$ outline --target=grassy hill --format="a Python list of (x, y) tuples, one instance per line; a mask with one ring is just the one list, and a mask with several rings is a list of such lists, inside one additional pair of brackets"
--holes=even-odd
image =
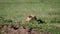
[[(27, 15), (32, 14), (36, 15), (38, 19), (38, 18), (44, 20), (49, 25), (49, 23), (52, 23), (55, 24), (56, 22), (58, 24), (60, 23), (60, 0), (0, 0), (0, 17), (6, 18), (5, 19), (12, 19), (13, 21), (12, 23), (9, 23), (7, 22), (7, 23), (5, 21), (3, 21), (3, 19), (0, 20), (0, 23), (3, 23), (3, 24), (19, 24), (19, 23), (24, 23), (24, 20), (27, 17)], [(47, 26), (45, 27), (46, 24), (42, 25), (42, 27), (45, 27), (46, 28), (48, 27), (48, 29), (47, 30), (52, 32), (55, 32), (53, 34), (60, 34), (60, 33), (59, 33), (60, 31), (57, 31), (60, 30), (60, 29), (58, 29), (56, 28), (56, 30), (52, 26), (51, 29), (49, 29), (50, 26)], [(29, 23), (29, 26), (33, 26), (34, 28), (35, 26), (38, 27), (38, 25), (36, 26), (36, 24), (34, 25)], [(40, 26), (39, 26), (40, 27)], [(44, 29), (44, 28), (43, 29)]]

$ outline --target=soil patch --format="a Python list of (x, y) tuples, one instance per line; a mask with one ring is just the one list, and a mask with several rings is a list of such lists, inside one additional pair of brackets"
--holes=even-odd
[(1, 32), (5, 34), (51, 34), (51, 32), (46, 32), (43, 30), (39, 30), (41, 31), (37, 32), (36, 29), (30, 27), (26, 27), (18, 25), (10, 25), (12, 26), (4, 25), (0, 25), (0, 29), (2, 29)]

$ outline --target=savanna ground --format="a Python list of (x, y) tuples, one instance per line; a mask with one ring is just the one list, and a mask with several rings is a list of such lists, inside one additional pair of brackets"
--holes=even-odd
[[(34, 28), (38, 29), (37, 30), (41, 29), (41, 28), (47, 32), (51, 32), (53, 34), (60, 34), (60, 0), (0, 0), (0, 24), (4, 24), (11, 25), (19, 24), (24, 26), (28, 26)], [(41, 19), (45, 21), (45, 23), (43, 24), (39, 24), (36, 22), (26, 23), (24, 20), (27, 16), (28, 15), (30, 14), (33, 14), (37, 16), (38, 19)], [(14, 21), (10, 22), (9, 21), (10, 19)], [(4, 19), (8, 19), (6, 20), (4, 22)], [(1, 28), (0, 30), (1, 31)], [(3, 33), (1, 33), (1, 34), (2, 34)]]

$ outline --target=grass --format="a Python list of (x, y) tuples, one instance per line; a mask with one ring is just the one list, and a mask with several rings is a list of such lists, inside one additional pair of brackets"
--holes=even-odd
[[(24, 20), (25, 17), (29, 14), (35, 14), (37, 17), (47, 21), (48, 22), (52, 22), (50, 20), (55, 18), (56, 17), (60, 17), (59, 14), (60, 16), (60, 9), (59, 11), (60, 7), (60, 1), (59, 3), (60, 0), (52, 0), (54, 1), (50, 0), (22, 0), (24, 1), (20, 0), (16, 0), (18, 1), (14, 0), (13, 1), (11, 0), (4, 0), (6, 1), (0, 0), (0, 5), (1, 3), (0, 8), (0, 15), (6, 15), (5, 18), (10, 18), (16, 20), (20, 20), (18, 21), (23, 20)], [(47, 18), (46, 19), (46, 17), (47, 17)], [(57, 20), (58, 20), (58, 19), (57, 18)]]
[[(22, 24), (20, 23), (24, 24), (24, 19), (25, 19), (27, 15), (32, 14), (36, 15), (38, 19), (39, 18), (43, 20), (47, 23), (55, 23), (53, 24), (58, 23), (60, 23), (60, 0), (0, 0), (0, 17), (3, 16), (3, 18), (8, 19), (12, 19), (14, 21), (10, 23), (11, 22), (4, 22), (2, 18), (2, 20), (0, 20), (0, 24), (10, 24), (8, 25), (13, 24)], [(28, 26), (26, 25), (34, 27), (39, 27), (40, 28), (41, 27), (46, 30), (52, 32), (54, 33), (52, 34), (60, 34), (59, 31), (60, 33), (59, 29), (60, 31), (59, 27), (57, 30), (57, 28), (52, 26), (48, 26), (45, 24), (39, 24), (39, 25), (36, 23), (29, 23), (24, 25)]]

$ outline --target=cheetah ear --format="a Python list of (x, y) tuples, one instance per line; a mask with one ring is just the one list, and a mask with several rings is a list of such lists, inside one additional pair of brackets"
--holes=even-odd
[(28, 15), (33, 17), (36, 16), (32, 14)]

